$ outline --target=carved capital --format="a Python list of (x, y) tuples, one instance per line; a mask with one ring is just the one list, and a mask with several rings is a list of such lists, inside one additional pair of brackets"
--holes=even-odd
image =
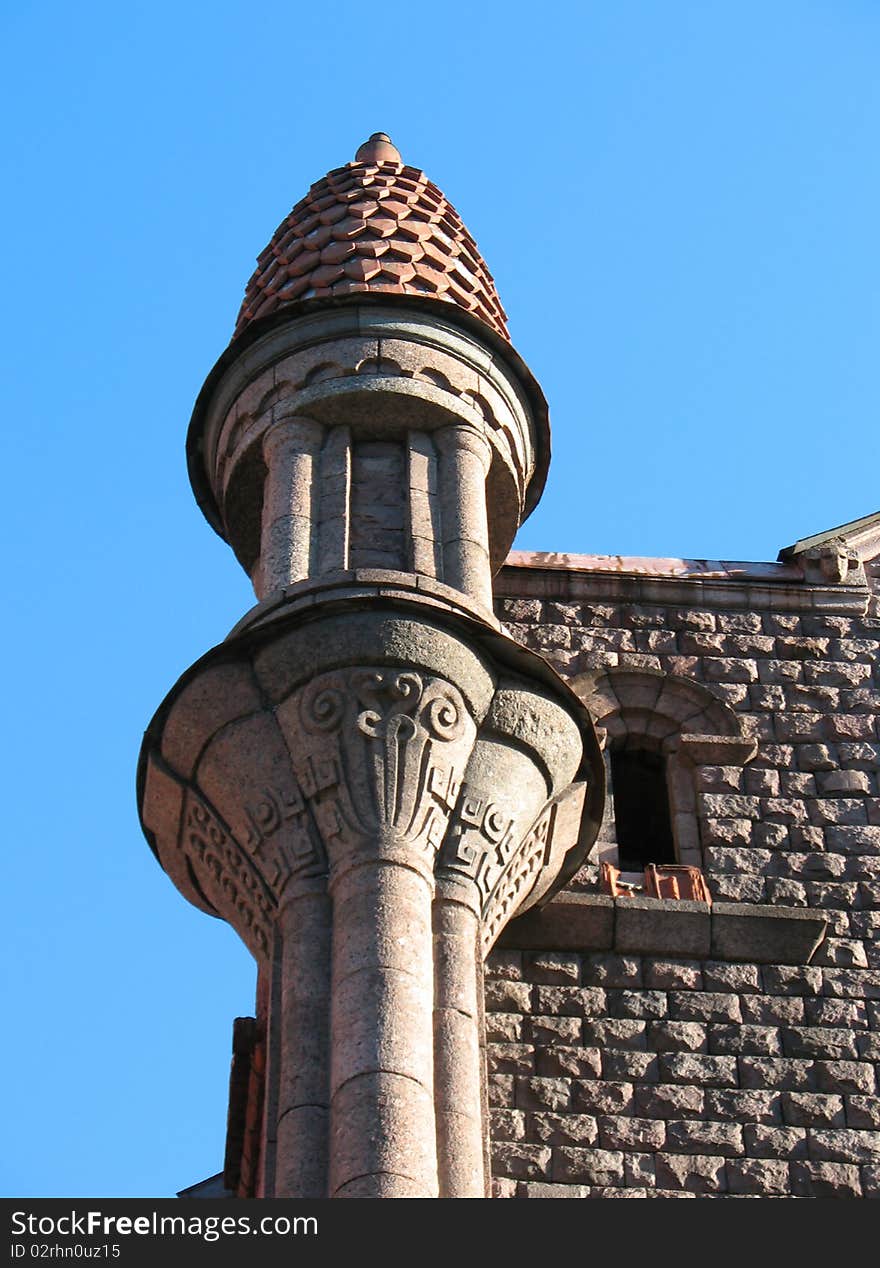
[(354, 852), (406, 851), (431, 865), (443, 838), (477, 731), (459, 689), (441, 678), (411, 670), (357, 666), (320, 675), (288, 699), (276, 712), (293, 760), (294, 774), (308, 804), (332, 866), (339, 865)]
[[(449, 632), (397, 615), (342, 614), (262, 631), (256, 641), (226, 646), (183, 681), (150, 728), (145, 745), (141, 791), (142, 819), (164, 867), (191, 902), (230, 921), (259, 960), (269, 956), (277, 912), (304, 887), (330, 886), (356, 865), (395, 863), (417, 871), (433, 891), (436, 876), (445, 879), (444, 894), (457, 890), (481, 922), (484, 950), (491, 946), (507, 919), (543, 898), (597, 825), (584, 810), (584, 741), (576, 704), (534, 682), (490, 672), (490, 662)], [(386, 662), (358, 659), (359, 643), (375, 649), (379, 634), (385, 645)]]

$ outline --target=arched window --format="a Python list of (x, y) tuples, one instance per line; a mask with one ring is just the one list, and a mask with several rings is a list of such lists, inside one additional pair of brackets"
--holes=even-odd
[(647, 864), (681, 864), (702, 868), (701, 809), (696, 786), (696, 768), (705, 765), (733, 765), (746, 763), (756, 751), (755, 741), (743, 735), (739, 718), (732, 708), (701, 684), (656, 671), (609, 668), (577, 675), (570, 683), (591, 713), (604, 744), (607, 778), (606, 808), (594, 861), (608, 863), (625, 874), (643, 872)]
[(666, 760), (662, 754), (642, 749), (611, 750), (610, 757), (610, 778), (619, 868), (624, 872), (642, 871), (648, 863), (672, 864), (676, 862), (666, 774)]

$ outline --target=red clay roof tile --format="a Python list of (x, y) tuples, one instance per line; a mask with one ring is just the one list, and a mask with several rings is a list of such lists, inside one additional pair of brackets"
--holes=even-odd
[(502, 337), (508, 338), (506, 319), (491, 276), (473, 240), (454, 208), (420, 170), (404, 164), (386, 135), (376, 134), (359, 149), (355, 161), (317, 181), (281, 224), (271, 242), (258, 258), (257, 269), (249, 281), (235, 330), (235, 337), (253, 320), (307, 299), (328, 299), (376, 292), (385, 295), (415, 295), (473, 312)]

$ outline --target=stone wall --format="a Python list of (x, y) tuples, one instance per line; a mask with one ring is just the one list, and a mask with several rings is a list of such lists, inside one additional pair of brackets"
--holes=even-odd
[[(539, 557), (505, 569), (498, 580), (497, 614), (514, 636), (542, 653), (586, 696), (599, 670), (653, 671), (698, 683), (735, 712), (742, 734), (757, 741), (757, 753), (742, 765), (702, 765), (693, 772), (702, 864), (714, 899), (726, 902), (815, 909), (828, 921), (827, 935), (808, 963), (773, 964), (623, 955), (574, 947), (562, 951), (520, 950), (510, 940), (489, 958), (486, 991), (495, 1189), (500, 1196), (880, 1196), (880, 681), (880, 625), (865, 586), (809, 586), (791, 565), (725, 566), (725, 576), (662, 567), (636, 575)], [(597, 892), (595, 869), (586, 868), (571, 884), (582, 892)]]

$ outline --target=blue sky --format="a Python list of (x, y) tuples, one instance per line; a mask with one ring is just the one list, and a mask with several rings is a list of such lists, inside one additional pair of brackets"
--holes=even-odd
[(495, 276), (515, 342), (550, 400), (555, 455), (544, 500), (516, 541), (522, 549), (771, 560), (786, 543), (879, 509), (880, 183), (880, 9), (874, 0), (585, 0), (581, 3), (463, 5), (243, 3), (118, 5), (83, 3), (4, 6), (0, 16), (7, 179), (2, 205), (5, 542), (7, 548), (5, 865), (11, 899), (4, 917), (6, 1138), (0, 1183), (3, 1195), (165, 1196), (221, 1168), (232, 1017), (252, 1011), (254, 967), (232, 931), (186, 905), (156, 865), (137, 827), (133, 778), (142, 729), (181, 671), (226, 633), (254, 600), (243, 572), (200, 516), (187, 485), (182, 443), (201, 381), (227, 343), (254, 258), (309, 183), (348, 160), (368, 133), (380, 129), (456, 203)]

